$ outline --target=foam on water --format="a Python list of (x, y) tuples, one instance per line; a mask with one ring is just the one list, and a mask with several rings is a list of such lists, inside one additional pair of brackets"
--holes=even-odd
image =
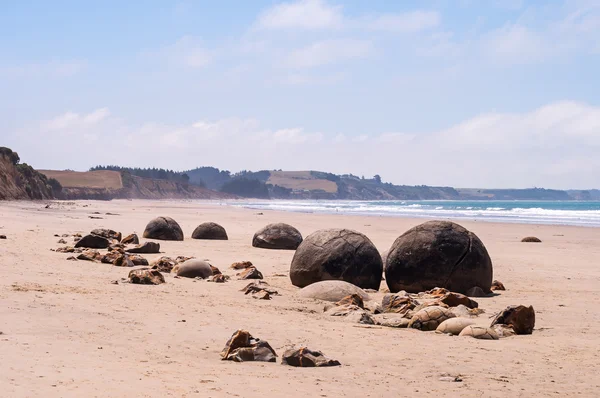
[(313, 213), (334, 213), (382, 216), (396, 216), (447, 219), (464, 219), (501, 222), (510, 222), (591, 226), (600, 226), (600, 202), (558, 201), (331, 201), (275, 200), (269, 201), (250, 200), (226, 202), (232, 206), (250, 208), (260, 210), (271, 210)]

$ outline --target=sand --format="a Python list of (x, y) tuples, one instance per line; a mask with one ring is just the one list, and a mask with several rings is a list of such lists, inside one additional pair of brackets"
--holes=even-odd
[[(483, 239), (494, 262), (494, 276), (508, 288), (495, 297), (476, 299), (486, 312), (477, 321), (486, 324), (494, 314), (510, 304), (534, 305), (537, 325), (533, 335), (488, 341), (446, 336), (413, 330), (360, 326), (322, 315), (323, 303), (299, 298), (287, 275), (293, 252), (251, 248), (252, 233), (269, 222), (287, 222), (297, 227), (304, 235), (325, 227), (347, 227), (365, 233), (381, 251), (388, 249), (397, 236), (424, 220), (377, 217), (302, 214), (252, 210), (195, 202), (106, 201), (56, 202), (47, 210), (41, 202), (4, 202), (0, 204), (0, 233), (8, 236), (0, 244), (0, 395), (8, 397), (34, 396), (189, 397), (274, 397), (287, 396), (320, 397), (357, 396), (378, 397), (403, 395), (464, 397), (597, 396), (600, 385), (600, 228), (460, 222)], [(208, 259), (228, 275), (235, 275), (228, 267), (234, 261), (251, 260), (281, 294), (270, 301), (255, 300), (239, 291), (247, 282), (235, 280), (222, 284), (174, 278), (165, 273), (165, 285), (145, 286), (111, 282), (127, 276), (129, 269), (98, 263), (66, 261), (68, 255), (49, 251), (60, 246), (53, 234), (86, 233), (98, 226), (141, 235), (148, 220), (160, 215), (170, 215), (180, 223), (187, 237), (184, 242), (160, 242), (165, 255), (185, 255)], [(240, 327), (269, 342), (280, 356), (287, 347), (306, 345), (340, 361), (344, 366), (331, 368), (294, 368), (275, 363), (236, 363), (220, 360), (219, 353), (232, 333)], [(196, 241), (188, 238), (195, 227), (203, 221), (216, 221), (227, 229), (230, 241)], [(520, 239), (531, 234), (543, 239), (541, 244), (520, 243)], [(446, 376), (460, 376), (462, 382), (448, 382)]]

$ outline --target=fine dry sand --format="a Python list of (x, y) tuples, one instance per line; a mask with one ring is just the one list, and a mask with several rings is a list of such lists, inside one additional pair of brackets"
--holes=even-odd
[[(398, 235), (425, 220), (375, 217), (301, 214), (249, 210), (196, 202), (113, 201), (109, 202), (56, 202), (47, 210), (41, 202), (5, 202), (0, 204), (0, 232), (9, 239), (0, 241), (0, 350), (0, 396), (89, 397), (195, 397), (232, 396), (243, 397), (347, 397), (420, 396), (477, 397), (599, 396), (600, 380), (600, 228), (460, 222), (481, 237), (493, 259), (494, 277), (504, 283), (507, 290), (492, 298), (476, 298), (485, 312), (477, 321), (486, 324), (496, 312), (511, 304), (533, 305), (537, 314), (534, 334), (491, 341), (446, 336), (412, 330), (362, 326), (322, 315), (323, 303), (299, 298), (287, 275), (293, 252), (251, 248), (252, 233), (269, 222), (286, 222), (295, 226), (305, 235), (326, 227), (346, 227), (365, 233), (381, 251), (388, 249)], [(129, 269), (98, 263), (66, 261), (68, 255), (49, 251), (60, 246), (53, 234), (86, 233), (97, 226), (141, 234), (148, 220), (161, 215), (171, 216), (181, 224), (187, 239), (182, 242), (160, 242), (165, 256), (185, 255), (208, 259), (226, 274), (235, 275), (228, 267), (232, 262), (250, 259), (281, 294), (270, 301), (255, 300), (239, 291), (247, 282), (233, 279), (224, 285), (165, 276), (166, 284), (155, 286), (110, 283), (127, 276)], [(236, 329), (245, 329), (270, 343), (280, 356), (287, 347), (306, 345), (342, 362), (341, 368), (294, 368), (275, 363), (237, 363), (220, 360), (219, 353), (227, 340)], [(219, 222), (227, 229), (230, 241), (199, 241), (188, 239), (194, 227), (204, 221)], [(544, 240), (541, 244), (520, 243), (520, 237), (534, 235)], [(440, 381), (440, 377), (461, 375), (462, 382)], [(372, 295), (380, 301), (383, 293)]]

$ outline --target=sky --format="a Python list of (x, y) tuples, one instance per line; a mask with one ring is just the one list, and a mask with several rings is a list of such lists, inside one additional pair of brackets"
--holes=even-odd
[(352, 0), (140, 1), (0, 0), (0, 144), (18, 152), (22, 160), (37, 168), (85, 170), (99, 163), (184, 170), (210, 165), (231, 171), (268, 169), (317, 170), (369, 177), (379, 173), (383, 180), (397, 184), (495, 188), (600, 188), (600, 0), (426, 0), (418, 1)]

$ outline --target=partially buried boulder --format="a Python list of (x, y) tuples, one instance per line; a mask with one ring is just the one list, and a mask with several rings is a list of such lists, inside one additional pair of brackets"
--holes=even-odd
[(404, 233), (393, 244), (388, 255), (385, 270), (385, 279), (391, 292), (396, 292), (402, 290), (413, 293), (424, 291), (437, 287), (442, 287), (454, 292), (465, 293), (473, 287), (479, 287), (485, 292), (489, 292), (491, 287), (493, 272), (491, 259), (484, 245), (476, 235), (457, 224), (445, 221), (430, 221), (417, 226)]
[(302, 347), (297, 349), (288, 349), (283, 355), (282, 360), (282, 364), (297, 367), (316, 367), (339, 366), (341, 365), (339, 361), (328, 358), (320, 351), (313, 351), (306, 347)]
[(109, 247), (110, 243), (108, 239), (102, 236), (89, 234), (83, 237), (75, 244), (75, 248), (81, 247), (97, 249), (104, 249)]
[(316, 282), (327, 280), (343, 280), (365, 289), (372, 289), (379, 290), (382, 276), (383, 267), (380, 254), (370, 240), (364, 235), (356, 231), (345, 229), (328, 229), (318, 231), (310, 235), (300, 244), (293, 257), (290, 269), (290, 278), (293, 285), (300, 287), (304, 287)]
[(130, 271), (129, 275), (128, 275), (130, 283), (137, 284), (158, 285), (166, 282), (163, 276), (159, 271), (146, 268), (141, 269), (137, 269)]
[(502, 282), (498, 281), (499, 280), (494, 280), (492, 283), (491, 290), (494, 291), (505, 291), (506, 289)]
[(498, 314), (491, 324), (492, 327), (498, 324), (508, 325), (513, 328), (514, 332), (517, 334), (531, 334), (535, 325), (535, 312), (532, 306), (527, 307), (522, 305), (508, 307)]
[(147, 254), (160, 253), (160, 244), (155, 242), (145, 242), (144, 244), (140, 245), (138, 245), (135, 247), (127, 249), (126, 252), (131, 253)]
[(360, 288), (350, 283), (343, 281), (332, 280), (330, 281), (324, 281), (315, 283), (305, 287), (299, 291), (298, 296), (305, 298), (319, 299), (324, 301), (337, 302), (348, 296), (355, 294), (361, 297), (364, 302), (370, 299), (369, 295)]
[(498, 340), (499, 337), (495, 330), (491, 328), (479, 326), (470, 325), (465, 327), (458, 335), (462, 337), (466, 336), (478, 339), (489, 340)]
[(213, 275), (211, 267), (208, 262), (196, 259), (190, 259), (180, 264), (177, 270), (177, 276), (189, 278), (195, 278), (199, 277), (203, 279), (208, 278)]
[(450, 318), (442, 322), (436, 329), (436, 333), (455, 335), (456, 336), (460, 334), (462, 330), (468, 326), (472, 325), (476, 322), (471, 319), (465, 318), (453, 317), (455, 318)]
[(293, 250), (297, 249), (302, 241), (302, 236), (298, 230), (292, 226), (284, 223), (273, 223), (275, 224), (270, 224), (257, 231), (254, 236), (252, 242), (253, 247), (268, 249)]
[(263, 276), (261, 272), (256, 268), (252, 266), (245, 269), (240, 273), (238, 275), (240, 279), (263, 279)]
[(529, 236), (522, 239), (521, 242), (528, 243), (541, 243), (542, 241), (538, 238), (533, 236)]
[(208, 222), (200, 224), (193, 232), (192, 235), (192, 239), (217, 240), (228, 240), (228, 236), (225, 229), (220, 225), (213, 222)]
[(411, 319), (407, 327), (426, 331), (436, 330), (439, 325), (446, 320), (455, 317), (455, 315), (447, 309), (439, 306), (432, 306), (421, 309)]
[(157, 217), (149, 222), (144, 230), (143, 237), (149, 239), (180, 241), (184, 241), (184, 236), (181, 228), (175, 220), (169, 217)]

